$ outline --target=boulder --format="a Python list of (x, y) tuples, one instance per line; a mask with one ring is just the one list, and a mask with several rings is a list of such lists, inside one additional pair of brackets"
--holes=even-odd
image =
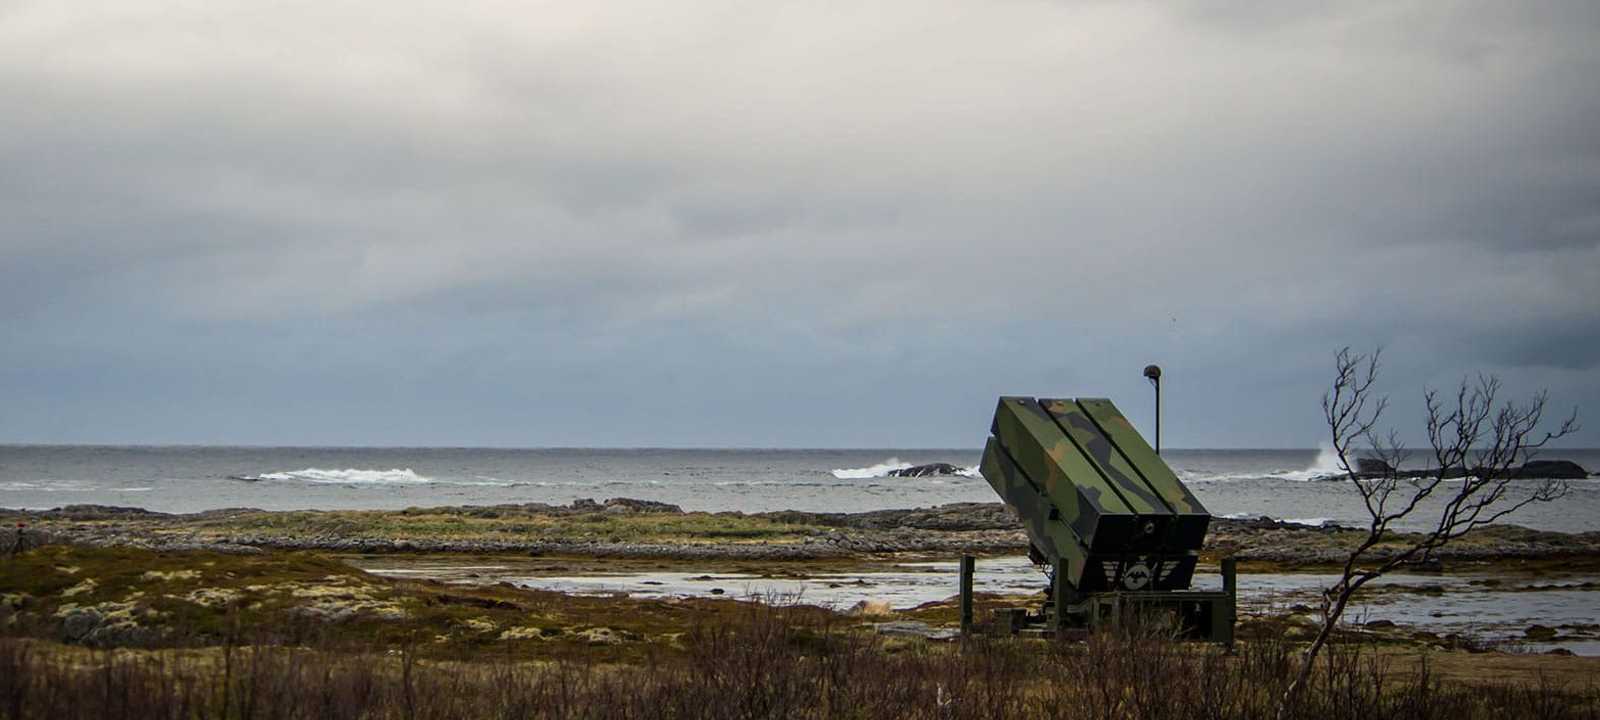
[(1385, 461), (1381, 459), (1373, 458), (1357, 458), (1357, 472), (1363, 475), (1386, 475), (1394, 472), (1394, 468)]
[(860, 617), (879, 617), (893, 615), (893, 609), (887, 601), (879, 600), (863, 600), (852, 606), (848, 611), (850, 615)]
[(145, 644), (157, 638), (160, 634), (157, 630), (138, 624), (136, 615), (151, 615), (149, 608), (139, 608), (127, 603), (104, 603), (98, 606), (82, 607), (67, 606), (55, 614), (62, 619), (60, 632), (63, 641), (95, 647), (114, 647)]
[(1589, 475), (1588, 471), (1574, 462), (1563, 460), (1534, 460), (1526, 463), (1514, 472), (1514, 478), (1561, 479), (1586, 479)]
[(683, 514), (682, 508), (677, 505), (661, 502), (628, 498), (610, 498), (605, 501), (604, 505), (607, 512), (663, 513), (671, 514)]
[(61, 543), (63, 539), (57, 537), (49, 532), (23, 526), (19, 526), (15, 528), (0, 528), (0, 557), (12, 556), (45, 545)]
[(105, 618), (98, 610), (91, 608), (78, 608), (66, 612), (62, 620), (61, 629), (62, 638), (67, 642), (79, 642), (85, 639), (95, 630), (105, 623)]
[(887, 475), (895, 477), (926, 477), (930, 476), (957, 475), (962, 469), (948, 463), (929, 463), (890, 471)]

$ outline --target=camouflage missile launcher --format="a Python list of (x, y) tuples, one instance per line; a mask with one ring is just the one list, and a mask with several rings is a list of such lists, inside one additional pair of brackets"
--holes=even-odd
[(1133, 603), (1176, 609), (1193, 635), (1231, 642), (1234, 595), (1231, 562), (1224, 562), (1224, 592), (1188, 592), (1211, 515), (1108, 399), (1046, 399), (1003, 397), (999, 400), (980, 467), (982, 475), (1023, 522), (1035, 561), (1051, 566), (1052, 575), (1051, 603), (1045, 614), (1057, 632), (1070, 625), (1090, 624)]

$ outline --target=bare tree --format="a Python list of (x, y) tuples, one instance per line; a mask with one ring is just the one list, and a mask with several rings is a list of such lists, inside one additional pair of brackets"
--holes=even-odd
[[(1369, 516), (1365, 536), (1347, 556), (1338, 581), (1323, 590), (1320, 630), (1301, 656), (1297, 675), (1285, 692), (1277, 714), (1281, 719), (1306, 683), (1315, 660), (1328, 641), (1354, 595), (1366, 584), (1401, 566), (1429, 560), (1443, 546), (1531, 504), (1553, 501), (1568, 493), (1568, 483), (1550, 479), (1514, 484), (1524, 463), (1546, 444), (1577, 431), (1576, 410), (1553, 430), (1541, 431), (1548, 395), (1538, 392), (1524, 404), (1500, 400), (1501, 384), (1497, 377), (1483, 375), (1460, 383), (1451, 397), (1430, 389), (1425, 391), (1430, 468), (1421, 472), (1400, 470), (1411, 455), (1395, 431), (1379, 432), (1378, 425), (1389, 403), (1375, 391), (1381, 352), (1354, 354), (1346, 347), (1336, 354), (1336, 376), (1321, 405), (1344, 478), (1355, 487)], [(1424, 531), (1405, 535), (1393, 527), (1403, 521), (1414, 527), (1425, 517)], [(1378, 462), (1361, 463), (1358, 451)]]

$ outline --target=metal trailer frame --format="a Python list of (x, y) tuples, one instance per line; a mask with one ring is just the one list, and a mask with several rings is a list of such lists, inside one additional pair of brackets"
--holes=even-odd
[[(1084, 635), (1097, 628), (1117, 626), (1129, 614), (1137, 612), (1172, 612), (1177, 615), (1182, 638), (1222, 644), (1232, 649), (1237, 615), (1237, 562), (1232, 557), (1221, 560), (1223, 589), (1219, 591), (1112, 591), (1081, 594), (1059, 580), (1051, 598), (1036, 614), (1025, 608), (1008, 608), (997, 610), (995, 620), (1007, 634), (1041, 638), (1067, 638)], [(961, 560), (960, 599), (962, 632), (967, 635), (974, 631), (972, 578), (975, 571), (975, 558), (965, 555)], [(1053, 598), (1065, 597), (1070, 601), (1059, 605)]]

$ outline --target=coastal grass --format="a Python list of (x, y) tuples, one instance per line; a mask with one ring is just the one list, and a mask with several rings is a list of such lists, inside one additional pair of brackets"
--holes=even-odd
[[(677, 640), (694, 625), (736, 612), (741, 603), (731, 598), (655, 599), (571, 595), (499, 585), (452, 585), (430, 580), (397, 580), (369, 574), (336, 559), (316, 553), (283, 551), (236, 554), (52, 545), (0, 560), (0, 635), (62, 641), (89, 647), (199, 647), (234, 641), (261, 628), (272, 628), (278, 641), (315, 643), (327, 647), (409, 646), (420, 658), (463, 658), (491, 650), (554, 659), (580, 656), (596, 660), (628, 662), (647, 654), (681, 653)], [(811, 607), (806, 612), (827, 615), (827, 610)]]
[[(1178, 641), (1159, 623), (1132, 622), (1074, 644), (982, 636), (951, 644), (877, 635), (872, 624), (885, 618), (860, 618), (773, 598), (758, 601), (577, 596), (502, 586), (469, 586), (376, 577), (330, 557), (308, 552), (223, 553), (50, 545), (0, 559), (0, 718), (455, 718), (459, 717), (714, 718), (973, 718), (1025, 716), (1091, 718), (1249, 718), (1269, 715), (1293, 668), (1293, 625), (1284, 618), (1252, 618), (1241, 625), (1238, 652)], [(1600, 718), (1600, 661), (1588, 658), (1431, 651), (1364, 633), (1341, 635), (1291, 718)], [(958, 620), (954, 604), (945, 601), (897, 613), (894, 618), (947, 626)], [(980, 616), (1010, 604), (1038, 599), (979, 595)]]
[[(377, 643), (356, 648), (283, 641), (269, 627), (202, 650), (84, 651), (29, 640), (0, 639), (0, 719), (151, 718), (405, 718), (988, 718), (1021, 717), (1165, 720), (1257, 718), (1270, 716), (1291, 674), (1295, 645), (1269, 640), (1245, 643), (1232, 655), (1215, 646), (1176, 642), (1159, 623), (1130, 623), (1074, 643), (984, 637), (943, 645), (877, 636), (800, 607), (740, 602), (733, 612), (695, 622), (679, 639), (679, 653), (648, 655), (624, 664), (585, 655), (548, 660), (510, 649), (457, 659), (430, 659), (411, 643)], [(1357, 643), (1335, 645), (1287, 717), (1323, 720), (1330, 718), (1600, 718), (1600, 693), (1594, 685), (1539, 678), (1525, 682), (1481, 684), (1442, 679), (1428, 657), (1396, 658)]]

